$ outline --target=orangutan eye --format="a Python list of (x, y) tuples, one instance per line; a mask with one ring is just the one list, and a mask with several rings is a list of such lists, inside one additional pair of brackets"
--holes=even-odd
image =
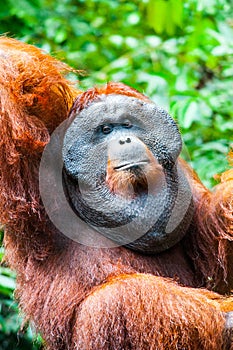
[(125, 128), (131, 128), (132, 127), (132, 123), (128, 120), (124, 121), (125, 122), (121, 125)]
[(102, 130), (103, 134), (107, 134), (111, 133), (113, 129), (112, 125), (109, 125), (107, 124), (102, 126)]

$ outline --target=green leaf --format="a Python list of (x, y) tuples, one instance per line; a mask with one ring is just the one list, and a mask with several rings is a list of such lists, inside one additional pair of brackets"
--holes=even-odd
[(7, 289), (14, 290), (16, 286), (15, 281), (13, 278), (1, 275), (0, 276), (0, 290), (1, 292), (1, 288)]
[(168, 1), (164, 0), (150, 0), (148, 6), (148, 22), (155, 31), (156, 32), (160, 34), (161, 33), (165, 30), (166, 26), (167, 19), (167, 15), (169, 11), (168, 5)]
[(183, 7), (184, 5), (182, 0), (170, 0), (172, 11), (171, 10), (172, 19), (174, 23), (175, 24), (180, 27), (182, 27), (183, 21)]

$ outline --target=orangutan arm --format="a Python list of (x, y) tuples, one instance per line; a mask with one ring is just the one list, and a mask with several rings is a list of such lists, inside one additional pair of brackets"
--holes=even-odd
[(110, 349), (135, 349), (139, 350), (154, 349), (164, 350), (171, 349), (199, 350), (204, 349), (229, 349), (226, 344), (228, 340), (225, 332), (226, 322), (224, 315), (218, 302), (219, 297), (214, 293), (207, 291), (181, 287), (166, 279), (142, 274), (133, 274), (131, 275), (120, 275), (97, 287), (81, 304), (74, 327), (73, 339), (74, 349), (90, 350), (99, 349), (105, 350)]
[(191, 257), (198, 272), (202, 274), (203, 278), (203, 285), (220, 293), (227, 293), (231, 291), (233, 287), (233, 169), (226, 172), (221, 175), (221, 183), (215, 187), (213, 192), (205, 191), (202, 195), (199, 201), (194, 219), (195, 231), (192, 227), (191, 242), (189, 245), (191, 247), (190, 252)]

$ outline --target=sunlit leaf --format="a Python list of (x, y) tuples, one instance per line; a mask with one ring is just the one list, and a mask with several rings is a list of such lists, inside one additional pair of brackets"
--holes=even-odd
[(14, 290), (15, 288), (15, 281), (11, 278), (6, 276), (0, 275), (0, 293), (1, 291), (1, 286), (5, 288), (6, 289)]
[(148, 22), (151, 26), (157, 33), (161, 33), (165, 30), (166, 26), (167, 19), (167, 15), (169, 11), (169, 6), (168, 1), (164, 0), (150, 0), (148, 6)]

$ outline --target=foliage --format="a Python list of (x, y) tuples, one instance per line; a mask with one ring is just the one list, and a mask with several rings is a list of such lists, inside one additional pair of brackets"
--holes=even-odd
[[(213, 175), (227, 168), (226, 155), (232, 142), (233, 118), (233, 86), (232, 82), (233, 66), (233, 24), (232, 17), (233, 3), (228, 0), (111, 0), (61, 0), (57, 3), (53, 0), (6, 0), (1, 4), (0, 23), (0, 33), (6, 33), (19, 39), (36, 45), (64, 60), (72, 66), (85, 72), (79, 76), (81, 89), (85, 89), (97, 84), (101, 84), (111, 80), (124, 82), (146, 93), (157, 103), (169, 110), (179, 123), (185, 144), (187, 149), (183, 156), (188, 158), (206, 185), (211, 187), (214, 183)], [(15, 313), (16, 305), (12, 300), (14, 284), (14, 276), (8, 268), (2, 267), (0, 271), (0, 303), (1, 307), (0, 326), (0, 349), (12, 349), (12, 344), (19, 344), (10, 337), (19, 327), (19, 320)], [(17, 349), (29, 349), (29, 345), (18, 345)]]

